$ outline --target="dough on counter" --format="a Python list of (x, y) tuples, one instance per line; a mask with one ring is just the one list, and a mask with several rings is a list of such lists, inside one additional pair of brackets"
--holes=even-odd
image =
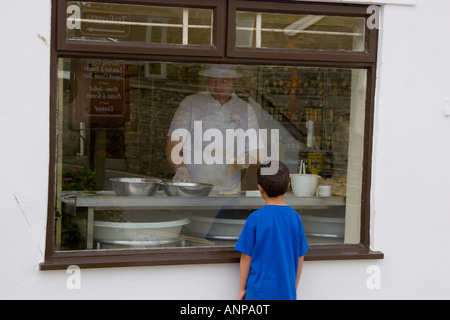
[(319, 181), (319, 185), (328, 185), (332, 187), (332, 195), (345, 197), (346, 195), (347, 176), (343, 175), (337, 179), (327, 178), (320, 178)]

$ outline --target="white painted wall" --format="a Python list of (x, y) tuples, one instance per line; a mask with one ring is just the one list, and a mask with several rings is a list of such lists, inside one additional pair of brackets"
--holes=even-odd
[[(446, 0), (417, 0), (415, 6), (387, 5), (382, 12), (384, 19), (380, 42), (380, 62), (375, 120), (372, 206), (373, 210), (372, 240), (373, 248), (385, 252), (385, 259), (378, 261), (352, 261), (306, 262), (299, 292), (300, 299), (450, 299), (449, 255), (450, 199), (449, 187), (450, 175), (450, 117), (444, 117), (444, 99), (450, 96), (450, 45), (448, 41), (450, 2)], [(2, 49), (0, 53), (0, 143), (1, 149), (0, 172), (0, 299), (219, 299), (235, 299), (238, 288), (238, 264), (146, 267), (82, 270), (80, 290), (68, 290), (66, 284), (69, 275), (63, 271), (38, 271), (38, 264), (42, 261), (45, 244), (49, 148), (49, 75), (50, 1), (3, 1), (0, 16)], [(366, 284), (368, 277), (367, 268), (375, 264), (381, 272), (381, 289), (369, 290)]]

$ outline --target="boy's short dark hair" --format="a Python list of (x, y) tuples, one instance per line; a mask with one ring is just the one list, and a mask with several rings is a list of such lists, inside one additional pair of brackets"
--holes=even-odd
[(273, 164), (270, 162), (266, 164), (261, 164), (257, 171), (257, 181), (259, 185), (260, 185), (267, 195), (267, 196), (272, 198), (280, 196), (286, 193), (289, 187), (290, 180), (289, 171), (286, 165), (281, 162), (278, 162), (278, 170), (275, 174), (271, 175), (261, 175), (261, 168), (271, 167)]

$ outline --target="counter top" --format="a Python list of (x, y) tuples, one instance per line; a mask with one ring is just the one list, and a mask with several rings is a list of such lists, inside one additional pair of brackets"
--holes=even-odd
[[(246, 209), (255, 210), (263, 207), (265, 203), (262, 197), (247, 197), (244, 191), (232, 196), (218, 196), (212, 195), (205, 197), (180, 197), (176, 196), (172, 197), (166, 195), (162, 192), (158, 191), (156, 195), (147, 197), (135, 197), (117, 196), (113, 191), (91, 192), (70, 191), (62, 193), (62, 202), (66, 213), (73, 215), (77, 215), (77, 208), (88, 208), (86, 223), (86, 249), (90, 250), (94, 248), (94, 212), (97, 210), (119, 210), (123, 209), (146, 210), (166, 210), (181, 211), (194, 210), (241, 209)], [(285, 195), (285, 200), (293, 209), (318, 209), (341, 208), (345, 206), (345, 197), (330, 197), (324, 198), (314, 197), (306, 198), (294, 196), (291, 192)]]
[[(64, 192), (62, 199), (65, 204), (77, 207), (100, 208), (118, 208), (165, 209), (216, 209), (219, 207), (230, 209), (257, 209), (265, 205), (263, 198), (259, 197), (246, 197), (244, 192), (234, 196), (218, 196), (196, 197), (170, 197), (158, 192), (156, 195), (148, 197), (132, 197), (116, 196), (114, 192), (110, 191), (105, 191), (101, 192)], [(295, 209), (298, 209), (311, 207), (318, 208), (322, 207), (326, 208), (334, 206), (345, 206), (345, 197), (296, 197), (291, 193), (287, 193), (285, 197), (286, 203)]]

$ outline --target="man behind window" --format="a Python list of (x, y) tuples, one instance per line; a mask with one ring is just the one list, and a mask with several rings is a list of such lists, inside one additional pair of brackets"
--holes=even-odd
[[(225, 188), (241, 190), (241, 170), (248, 167), (252, 164), (257, 165), (257, 158), (249, 159), (248, 154), (256, 154), (258, 146), (247, 142), (245, 148), (240, 146), (243, 153), (238, 154), (238, 147), (236, 142), (226, 138), (226, 129), (234, 130), (241, 129), (245, 132), (251, 128), (258, 133), (259, 127), (257, 118), (253, 109), (248, 103), (236, 96), (233, 87), (240, 75), (236, 70), (236, 66), (226, 65), (208, 65), (198, 74), (207, 78), (208, 90), (199, 92), (185, 98), (180, 104), (174, 116), (169, 130), (166, 151), (167, 157), (175, 172), (173, 182), (188, 182), (207, 183)], [(223, 138), (223, 158), (220, 163), (208, 164), (212, 159), (206, 159), (208, 152), (202, 152), (213, 142), (204, 138), (204, 133), (211, 128), (215, 133), (220, 133)], [(182, 144), (182, 162), (178, 164), (174, 162), (172, 150), (181, 142)], [(183, 129), (184, 135), (171, 137), (176, 129)], [(229, 154), (233, 154), (233, 159), (226, 158)], [(201, 152), (196, 148), (196, 146), (201, 146)], [(195, 130), (201, 129), (201, 135)]]

